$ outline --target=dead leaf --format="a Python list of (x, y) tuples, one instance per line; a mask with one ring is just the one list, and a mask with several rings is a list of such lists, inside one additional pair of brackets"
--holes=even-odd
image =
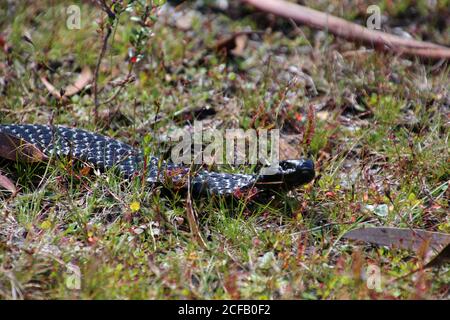
[(93, 75), (89, 67), (84, 67), (82, 71), (77, 78), (74, 84), (66, 87), (64, 95), (66, 97), (70, 97), (76, 94), (86, 87), (89, 83), (90, 84), (93, 78)]
[(244, 34), (242, 34), (235, 37), (235, 48), (231, 50), (231, 53), (236, 56), (243, 56), (245, 48), (247, 44), (248, 36)]
[(91, 170), (91, 167), (87, 166), (84, 166), (80, 171), (80, 175), (86, 177), (84, 176), (88, 176)]
[(330, 112), (326, 111), (320, 111), (316, 113), (317, 118), (323, 121), (327, 121), (331, 116)]
[(218, 40), (214, 47), (216, 51), (229, 55), (230, 53), (235, 56), (242, 56), (247, 45), (248, 40), (248, 36), (255, 33), (261, 33), (257, 31), (239, 31), (241, 32), (236, 32), (231, 35)]
[(12, 196), (15, 196), (17, 193), (17, 189), (15, 186), (15, 185), (10, 179), (0, 173), (0, 186), (4, 188), (6, 190), (12, 193)]
[(68, 86), (64, 89), (64, 93), (62, 96), (60, 91), (53, 86), (45, 76), (41, 76), (40, 78), (42, 82), (49, 92), (51, 94), (57, 99), (63, 102), (67, 102), (69, 97), (73, 96), (79, 92), (92, 82), (93, 76), (92, 72), (89, 67), (84, 67), (82, 71), (79, 75), (75, 81), (75, 83)]
[(38, 162), (47, 160), (48, 158), (43, 152), (33, 145), (21, 139), (17, 138), (5, 133), (0, 132), (0, 157), (14, 161), (19, 160), (26, 162)]
[(450, 234), (429, 231), (416, 229), (399, 228), (381, 227), (376, 227), (372, 228), (362, 228), (349, 231), (342, 237), (349, 239), (363, 241), (380, 245), (390, 246), (402, 249), (412, 250), (415, 251), (420, 250), (424, 242), (429, 241), (429, 248), (435, 251), (440, 251), (442, 248), (450, 243)]
[(40, 79), (51, 95), (52, 94), (56, 99), (61, 100), (62, 98), (61, 93), (49, 82), (45, 76), (41, 76)]
[(175, 26), (181, 30), (186, 31), (190, 30), (192, 27), (193, 22), (195, 18), (195, 11), (189, 11), (184, 14), (182, 14), (177, 18), (175, 22)]

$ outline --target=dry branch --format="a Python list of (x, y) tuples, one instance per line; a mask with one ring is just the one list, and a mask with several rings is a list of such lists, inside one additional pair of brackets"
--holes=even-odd
[(194, 238), (198, 245), (204, 249), (208, 249), (208, 248), (201, 234), (197, 219), (197, 216), (192, 203), (191, 185), (191, 181), (190, 172), (189, 173), (187, 183), (188, 189), (187, 187), (186, 209), (186, 213), (191, 232)]
[(288, 18), (311, 27), (328, 31), (333, 34), (351, 41), (360, 42), (373, 46), (376, 50), (391, 51), (400, 54), (405, 54), (422, 58), (437, 59), (450, 59), (450, 48), (432, 43), (409, 39), (404, 38), (376, 30), (372, 30), (338, 17), (296, 4), (281, 0), (242, 0), (243, 2), (251, 5), (261, 10), (283, 17)]
[(0, 186), (11, 193), (13, 197), (17, 194), (17, 189), (15, 185), (9, 178), (2, 174), (1, 170), (0, 172)]

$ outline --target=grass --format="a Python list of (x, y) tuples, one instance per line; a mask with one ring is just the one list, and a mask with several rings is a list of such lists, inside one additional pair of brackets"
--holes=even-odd
[[(190, 233), (183, 196), (176, 194), (166, 198), (157, 190), (152, 193), (137, 181), (124, 181), (113, 172), (85, 174), (83, 168), (61, 159), (51, 166), (3, 163), (0, 170), (21, 187), (16, 197), (1, 191), (0, 240), (0, 297), (34, 299), (220, 299), (239, 298), (262, 299), (408, 299), (413, 298), (440, 299), (449, 297), (450, 272), (448, 266), (404, 276), (417, 268), (421, 261), (418, 253), (361, 244), (342, 239), (342, 235), (350, 229), (363, 226), (411, 227), (449, 233), (448, 196), (449, 167), (448, 162), (449, 68), (377, 52), (359, 53), (356, 46), (327, 34), (291, 26), (279, 20), (272, 22), (248, 14), (237, 18), (208, 10), (193, 11), (195, 17), (185, 31), (176, 26), (177, 19), (159, 19), (143, 49), (143, 59), (134, 65), (135, 82), (126, 85), (112, 102), (102, 106), (101, 110), (119, 110), (100, 125), (93, 123), (93, 91), (89, 88), (71, 98), (69, 105), (62, 105), (50, 95), (38, 78), (42, 73), (59, 89), (73, 82), (80, 69), (86, 65), (94, 70), (101, 46), (98, 21), (103, 14), (86, 3), (81, 4), (82, 27), (79, 31), (65, 28), (65, 3), (40, 6), (31, 2), (15, 5), (14, 12), (0, 18), (1, 36), (12, 50), (0, 53), (0, 115), (2, 123), (57, 123), (93, 130), (148, 149), (151, 154), (167, 157), (167, 134), (192, 125), (192, 113), (177, 113), (206, 106), (216, 109), (216, 114), (200, 120), (208, 128), (282, 128), (282, 144), (289, 147), (285, 155), (299, 154), (311, 156), (317, 164), (318, 175), (314, 182), (265, 204), (226, 203), (218, 199), (195, 201), (194, 207), (199, 216), (200, 231), (207, 243), (207, 249), (200, 247)], [(106, 101), (117, 89), (110, 84), (112, 80), (125, 77), (129, 69), (130, 36), (138, 26), (123, 13), (100, 69), (100, 101)], [(250, 29), (264, 31), (250, 37), (242, 56), (226, 58), (210, 48), (229, 32)], [(444, 14), (445, 1), (425, 11), (423, 0), (415, 7), (407, 1), (396, 9), (384, 0), (380, 5), (392, 21), (405, 23), (404, 8), (417, 8), (417, 20)], [(332, 1), (306, 3), (352, 19), (364, 18), (364, 9), (346, 3), (337, 7), (329, 6)], [(449, 24), (439, 31), (433, 18), (417, 33), (433, 41), (449, 44)], [(381, 269), (382, 291), (367, 289), (365, 272), (371, 263)], [(304, 137), (311, 122), (307, 117), (309, 104), (316, 110), (310, 141)], [(80, 269), (81, 290), (69, 289), (75, 271), (72, 266)], [(368, 209), (367, 205), (387, 205), (388, 213), (384, 217)], [(226, 167), (222, 170), (251, 172), (250, 168)], [(156, 113), (161, 119), (154, 124)], [(25, 33), (32, 43), (23, 39)]]

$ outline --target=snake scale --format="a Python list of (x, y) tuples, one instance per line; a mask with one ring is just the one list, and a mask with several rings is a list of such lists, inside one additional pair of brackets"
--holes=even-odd
[(246, 174), (234, 174), (218, 172), (213, 172), (201, 169), (191, 173), (190, 166), (175, 164), (168, 161), (161, 161), (157, 158), (152, 156), (145, 158), (142, 151), (122, 142), (105, 136), (80, 129), (60, 126), (21, 124), (11, 124), (9, 125), (0, 125), (0, 134), (4, 137), (18, 141), (22, 144), (28, 144), (36, 148), (48, 158), (55, 157), (68, 157), (82, 161), (97, 169), (104, 171), (111, 169), (115, 169), (126, 178), (145, 175), (145, 180), (152, 186), (159, 185), (167, 185), (169, 180), (171, 186), (186, 190), (187, 186), (186, 178), (190, 177), (190, 185), (193, 196), (210, 195), (235, 195), (247, 190), (288, 190), (309, 182), (314, 178), (314, 163), (310, 160), (291, 160), (281, 161), (275, 173), (270, 175)]

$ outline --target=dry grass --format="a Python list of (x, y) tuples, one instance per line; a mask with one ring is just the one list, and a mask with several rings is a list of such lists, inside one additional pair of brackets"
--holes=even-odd
[[(9, 2), (11, 12), (0, 19), (1, 38), (6, 42), (0, 56), (0, 115), (2, 123), (55, 123), (76, 126), (113, 136), (165, 158), (167, 133), (192, 125), (194, 110), (209, 105), (217, 114), (201, 119), (205, 128), (282, 128), (285, 156), (309, 155), (317, 162), (318, 175), (314, 182), (270, 203), (254, 204), (194, 201), (193, 205), (207, 248), (200, 247), (190, 234), (184, 198), (176, 194), (168, 198), (111, 174), (85, 174), (63, 162), (48, 166), (3, 163), (1, 169), (22, 188), (15, 197), (1, 191), (0, 238), (0, 298), (73, 298), (92, 299), (189, 298), (320, 299), (423, 298), (434, 299), (449, 298), (450, 273), (448, 266), (400, 278), (416, 268), (420, 260), (416, 253), (348, 242), (340, 239), (347, 230), (364, 225), (410, 227), (450, 233), (448, 209), (449, 156), (448, 152), (449, 68), (445, 63), (440, 66), (369, 51), (326, 34), (232, 8), (225, 14), (198, 4), (165, 18), (160, 17), (140, 49), (132, 38), (142, 29), (125, 13), (120, 16), (99, 71), (99, 102), (111, 100), (100, 107), (101, 124), (94, 124), (93, 90), (89, 87), (63, 105), (52, 97), (38, 77), (45, 74), (55, 87), (62, 88), (73, 82), (81, 68), (87, 66), (94, 70), (101, 47), (102, 32), (97, 32), (102, 11), (81, 3), (82, 29), (69, 31), (65, 25), (67, 4)], [(381, 2), (388, 26), (404, 25), (404, 29), (436, 42), (449, 44), (449, 25), (441, 22), (440, 15), (448, 15), (448, 1), (438, 1), (438, 6), (423, 11), (426, 1), (404, 1), (394, 8)], [(249, 37), (240, 56), (224, 56), (212, 49), (218, 41), (232, 32), (249, 29), (262, 31)], [(339, 4), (334, 1), (309, 2), (318, 9), (326, 9), (352, 20), (363, 21), (366, 5)], [(370, 263), (381, 268), (382, 290), (378, 292), (367, 289), (365, 271)], [(71, 264), (81, 269), (81, 290), (70, 290)], [(126, 78), (131, 66), (137, 81), (125, 83), (118, 94), (114, 83)], [(143, 56), (140, 61), (130, 62), (129, 48), (139, 49)], [(368, 205), (389, 207), (386, 215), (368, 209)], [(251, 168), (227, 168), (223, 170), (249, 172)], [(141, 207), (135, 213), (129, 206), (138, 201)], [(313, 106), (314, 117), (308, 115), (309, 106)]]

